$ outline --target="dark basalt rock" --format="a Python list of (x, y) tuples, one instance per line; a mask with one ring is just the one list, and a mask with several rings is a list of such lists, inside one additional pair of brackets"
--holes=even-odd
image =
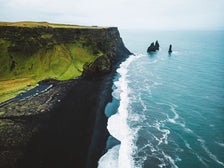
[(148, 46), (147, 52), (155, 52), (156, 51), (155, 46), (153, 41), (149, 47)]
[(155, 43), (153, 41), (149, 47), (148, 46), (147, 52), (155, 52), (159, 50), (159, 44), (157, 39)]
[(155, 45), (155, 49), (158, 50), (159, 50), (160, 44), (159, 46), (158, 40), (156, 40)]
[(172, 53), (172, 45), (170, 44), (169, 48), (168, 53)]

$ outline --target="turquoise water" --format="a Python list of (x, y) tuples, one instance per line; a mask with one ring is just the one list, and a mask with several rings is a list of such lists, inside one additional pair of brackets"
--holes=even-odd
[[(155, 168), (159, 167), (202, 168), (208, 167), (213, 168), (224, 167), (224, 31), (190, 31), (174, 32), (176, 31), (165, 32), (140, 30), (121, 30), (121, 35), (128, 49), (132, 51), (135, 55), (129, 57), (126, 61), (121, 64), (114, 82), (113, 101), (108, 106), (117, 108), (107, 108), (106, 113), (109, 117), (108, 124), (108, 129), (111, 134), (122, 143), (115, 146), (102, 156), (99, 162), (99, 167), (134, 167)], [(147, 54), (146, 51), (151, 42), (156, 41), (157, 39), (160, 44), (160, 50), (153, 54)], [(169, 56), (168, 51), (169, 44), (173, 44), (173, 53)]]

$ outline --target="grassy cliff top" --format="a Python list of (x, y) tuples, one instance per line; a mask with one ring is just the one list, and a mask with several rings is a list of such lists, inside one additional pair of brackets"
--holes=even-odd
[(59, 80), (66, 80), (75, 78), (80, 76), (83, 74), (84, 70), (91, 66), (100, 57), (104, 57), (103, 61), (97, 64), (101, 64), (103, 69), (107, 68), (108, 70), (111, 65), (107, 54), (112, 48), (116, 42), (114, 39), (119, 38), (118, 34), (109, 32), (110, 27), (85, 26), (62, 24), (56, 24), (44, 22), (0, 22), (0, 98), (0, 102), (2, 102), (13, 97), (21, 92), (28, 90), (36, 85), (35, 84), (42, 80), (52, 78)]
[(26, 21), (23, 21), (19, 22), (0, 22), (0, 26), (4, 26), (21, 27), (27, 27), (32, 28), (39, 27), (43, 27), (60, 28), (64, 28), (81, 29), (96, 29), (109, 28), (107, 27), (90, 26), (73, 25), (67, 24), (60, 24), (44, 22), (38, 22)]

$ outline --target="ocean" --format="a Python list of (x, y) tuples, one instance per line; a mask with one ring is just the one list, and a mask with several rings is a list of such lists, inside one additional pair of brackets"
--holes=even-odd
[[(106, 105), (105, 114), (109, 119), (107, 128), (112, 136), (107, 140), (108, 151), (100, 159), (98, 163), (98, 168), (203, 168), (220, 168), (224, 167), (224, 31), (159, 31), (137, 30), (120, 30), (124, 42), (126, 47), (135, 54), (130, 56), (120, 66), (117, 70), (117, 74), (114, 79), (113, 92), (113, 100)], [(146, 52), (149, 45), (158, 40), (161, 49), (157, 52), (149, 54)], [(171, 43), (173, 47), (173, 52), (168, 55), (168, 48)], [(121, 142), (118, 144), (114, 137)]]

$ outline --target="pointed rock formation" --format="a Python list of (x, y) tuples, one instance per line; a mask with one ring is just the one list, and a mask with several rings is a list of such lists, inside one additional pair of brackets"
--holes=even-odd
[(159, 46), (158, 40), (156, 40), (155, 45), (155, 50), (159, 50), (160, 44)]
[(172, 53), (172, 45), (170, 44), (169, 48), (168, 53)]
[(159, 50), (159, 45), (158, 40), (154, 43), (153, 41), (149, 47), (148, 46), (147, 52), (155, 52)]
[(148, 46), (147, 52), (155, 52), (156, 50), (155, 49), (155, 45), (153, 41), (149, 47)]

